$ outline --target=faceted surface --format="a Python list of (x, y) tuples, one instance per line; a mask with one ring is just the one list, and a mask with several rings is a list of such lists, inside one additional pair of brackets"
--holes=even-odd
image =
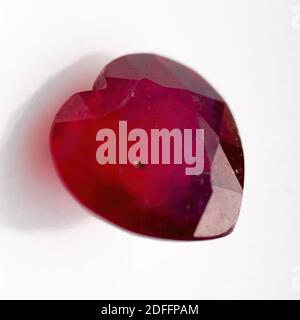
[[(109, 63), (99, 75), (92, 90), (75, 94), (59, 110), (54, 120), (50, 139), (52, 155), (59, 174), (67, 187), (80, 202), (95, 213), (116, 224), (131, 231), (155, 237), (182, 240), (197, 240), (214, 238), (226, 235), (232, 231), (237, 220), (241, 204), (244, 173), (244, 163), (242, 147), (235, 122), (227, 105), (219, 95), (205, 80), (192, 70), (167, 58), (151, 54), (134, 54), (121, 57)], [(148, 164), (135, 166), (131, 164), (113, 164), (98, 165), (95, 155), (99, 143), (95, 139), (97, 131), (102, 128), (112, 128), (117, 134), (119, 120), (127, 120), (129, 130), (135, 128), (142, 128), (149, 132), (153, 128), (204, 129), (204, 171), (199, 175), (185, 175), (186, 164)]]

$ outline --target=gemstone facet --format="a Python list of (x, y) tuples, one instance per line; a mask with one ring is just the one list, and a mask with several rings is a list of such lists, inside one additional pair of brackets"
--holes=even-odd
[[(196, 240), (216, 238), (229, 234), (233, 229), (237, 220), (241, 204), (244, 175), (244, 165), (243, 152), (236, 124), (228, 107), (222, 98), (202, 77), (192, 70), (172, 60), (154, 54), (132, 54), (113, 60), (104, 68), (95, 82), (92, 90), (75, 94), (67, 100), (58, 112), (53, 122), (50, 138), (51, 151), (58, 173), (71, 193), (87, 208), (115, 224), (134, 232), (155, 237), (182, 240)], [(141, 128), (148, 132), (152, 129), (194, 129), (204, 129), (204, 170), (198, 175), (185, 175), (186, 164), (155, 164), (138, 161), (134, 165), (129, 162), (99, 165), (96, 160), (96, 152), (100, 143), (95, 138), (99, 129), (108, 128), (118, 133), (119, 121), (127, 121), (128, 129)], [(123, 142), (117, 140), (117, 151)]]

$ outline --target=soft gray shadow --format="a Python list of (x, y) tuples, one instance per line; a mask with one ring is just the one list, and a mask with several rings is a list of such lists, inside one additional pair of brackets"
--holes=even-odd
[(17, 112), (11, 119), (6, 135), (5, 143), (0, 152), (0, 200), (1, 204), (0, 223), (12, 228), (27, 231), (39, 229), (52, 229), (63, 228), (78, 222), (88, 216), (83, 209), (64, 188), (55, 171), (52, 161), (49, 148), (49, 132), (54, 115), (63, 103), (74, 93), (91, 89), (92, 85), (101, 69), (109, 60), (107, 56), (97, 54), (84, 57), (47, 81), (29, 101), (19, 108)]

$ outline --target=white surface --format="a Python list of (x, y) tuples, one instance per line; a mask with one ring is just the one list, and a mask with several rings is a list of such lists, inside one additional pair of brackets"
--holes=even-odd
[[(0, 1), (0, 148), (0, 298), (90, 298), (94, 299), (113, 298), (300, 298), (300, 207), (299, 203), (300, 177), (299, 167), (300, 159), (300, 24), (299, 11), (300, 1), (278, 0), (129, 1), (57, 1)], [(228, 102), (237, 121), (243, 142), (246, 161), (246, 182), (241, 214), (235, 232), (226, 238), (207, 242), (176, 242), (155, 240), (130, 234), (94, 217), (76, 203), (63, 187), (54, 172), (48, 149), (48, 134), (51, 118), (66, 98), (77, 91), (89, 89), (97, 74), (106, 62), (123, 54), (133, 52), (153, 52), (167, 56), (191, 66), (207, 78)]]

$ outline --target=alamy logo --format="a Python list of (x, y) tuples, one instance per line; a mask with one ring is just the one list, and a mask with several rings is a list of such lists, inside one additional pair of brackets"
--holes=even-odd
[(293, 28), (293, 29), (298, 30), (300, 29), (300, 4), (296, 5), (294, 5), (292, 9), (292, 17), (291, 24)]
[[(134, 165), (141, 164), (141, 165), (152, 164), (186, 164), (185, 175), (199, 175), (203, 172), (204, 166), (204, 129), (186, 129), (182, 130), (177, 128), (171, 130), (165, 129), (150, 129), (150, 139), (146, 130), (139, 128), (132, 129), (128, 133), (127, 125), (127, 121), (119, 121), (118, 134), (116, 134), (114, 130), (107, 128), (100, 129), (96, 135), (96, 141), (103, 143), (97, 148), (96, 155), (96, 159), (99, 165), (112, 164), (127, 164), (128, 162)], [(133, 142), (130, 147), (128, 151), (128, 142)], [(117, 144), (118, 146), (118, 158), (117, 155)]]
[(298, 291), (300, 290), (300, 265), (294, 265), (292, 270), (293, 274), (292, 285), (293, 290)]

